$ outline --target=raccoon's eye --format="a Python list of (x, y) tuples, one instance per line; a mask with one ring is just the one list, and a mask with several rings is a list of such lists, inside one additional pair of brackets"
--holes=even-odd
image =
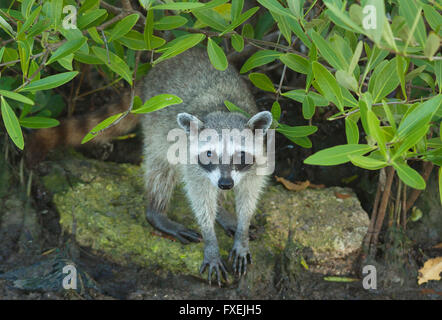
[(207, 156), (209, 159), (212, 155), (212, 152), (209, 150), (209, 152), (208, 150), (206, 154)]

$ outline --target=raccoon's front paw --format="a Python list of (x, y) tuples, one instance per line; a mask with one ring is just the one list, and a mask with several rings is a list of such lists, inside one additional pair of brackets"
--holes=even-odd
[(233, 273), (238, 275), (240, 277), (246, 274), (247, 270), (247, 264), (251, 264), (252, 262), (251, 254), (249, 248), (248, 244), (243, 244), (239, 241), (235, 241), (232, 249), (230, 253), (228, 258), (229, 262), (233, 259)]
[(213, 271), (215, 271), (217, 279), (218, 285), (221, 288), (221, 281), (220, 272), (226, 282), (227, 280), (227, 272), (226, 267), (224, 262), (221, 258), (218, 250), (214, 250), (211, 248), (206, 248), (204, 254), (204, 259), (202, 264), (200, 268), (200, 274), (204, 273), (204, 272), (208, 266), (208, 281), (211, 286), (211, 280)]

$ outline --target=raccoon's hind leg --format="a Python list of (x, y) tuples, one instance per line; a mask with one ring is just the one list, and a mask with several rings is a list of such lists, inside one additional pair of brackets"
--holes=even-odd
[(249, 232), (250, 222), (254, 214), (259, 197), (261, 191), (265, 185), (266, 180), (265, 176), (251, 175), (243, 178), (236, 188), (235, 193), (235, 204), (238, 218), (238, 222), (233, 247), (229, 255), (229, 262), (233, 257), (233, 272), (238, 274), (240, 276), (245, 275), (247, 271), (247, 264), (252, 262), (249, 246)]
[[(236, 216), (229, 211), (220, 206), (219, 205), (217, 212), (216, 222), (223, 228), (226, 234), (230, 237), (234, 237), (237, 227), (237, 221)], [(249, 230), (249, 236), (250, 240), (255, 240), (256, 238), (256, 226), (252, 225), (250, 225)]]
[(149, 202), (146, 214), (147, 221), (156, 229), (174, 237), (184, 244), (201, 241), (201, 235), (197, 232), (169, 219), (166, 215), (166, 209), (175, 187), (177, 179), (177, 173), (175, 168), (168, 163), (168, 162), (158, 158), (153, 159), (148, 153), (145, 158), (145, 181), (148, 200)]
[(218, 205), (217, 204), (218, 190), (208, 179), (200, 178), (187, 171), (184, 174), (185, 187), (186, 193), (193, 211), (200, 226), (202, 232), (204, 243), (204, 259), (200, 269), (201, 274), (208, 268), (208, 280), (211, 285), (212, 273), (215, 272), (219, 286), (221, 286), (220, 273), (226, 281), (227, 279), (227, 272), (226, 267), (220, 256), (219, 249), (214, 227)]

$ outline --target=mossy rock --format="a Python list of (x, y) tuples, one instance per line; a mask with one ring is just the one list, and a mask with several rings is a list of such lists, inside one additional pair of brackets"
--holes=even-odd
[[(176, 274), (196, 275), (203, 258), (203, 243), (185, 245), (162, 236), (145, 221), (146, 200), (144, 194), (143, 172), (139, 166), (81, 159), (71, 159), (54, 162), (47, 162), (48, 174), (42, 177), (43, 184), (54, 194), (53, 201), (60, 215), (60, 223), (63, 229), (71, 233), (74, 228), (76, 241), (83, 246), (87, 246), (111, 260), (123, 265), (136, 265), (156, 268)], [(299, 192), (288, 191), (281, 186), (270, 186), (263, 194), (254, 223), (258, 228), (258, 238), (250, 243), (255, 266), (250, 277), (256, 280), (269, 279), (272, 275), (276, 257), (283, 251), (289, 239), (311, 249), (313, 256), (306, 261), (319, 266), (333, 263), (339, 270), (339, 262), (358, 250), (368, 226), (368, 216), (362, 209), (354, 193), (350, 189), (332, 188), (317, 190), (309, 189)], [(175, 192), (167, 215), (174, 220), (194, 229), (199, 230), (182, 190), (178, 188)], [(226, 258), (234, 241), (217, 226), (217, 234), (222, 256)], [(233, 210), (233, 195), (228, 194), (224, 201), (227, 209)], [(345, 199), (337, 198), (337, 193), (350, 195)], [(348, 273), (348, 265), (340, 270)]]

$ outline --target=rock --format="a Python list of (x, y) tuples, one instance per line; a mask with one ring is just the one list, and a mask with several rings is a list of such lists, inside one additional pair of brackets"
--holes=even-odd
[[(123, 265), (137, 265), (175, 274), (199, 275), (198, 270), (203, 258), (203, 243), (185, 245), (158, 234), (145, 220), (144, 215), (146, 204), (143, 194), (142, 170), (139, 166), (81, 159), (70, 159), (53, 162), (45, 162), (47, 175), (42, 177), (43, 184), (54, 194), (53, 201), (60, 215), (60, 224), (64, 230), (75, 233), (75, 239), (81, 245), (89, 247), (106, 258)], [(254, 287), (249, 281), (271, 281), (275, 274), (275, 266), (279, 257), (284, 251), (288, 243), (295, 243), (301, 247), (307, 247), (301, 252), (311, 252), (304, 257), (310, 271), (339, 274), (351, 272), (351, 264), (359, 249), (369, 223), (368, 216), (362, 209), (355, 195), (351, 190), (337, 187), (316, 190), (310, 189), (299, 192), (288, 191), (279, 185), (269, 187), (261, 199), (254, 223), (257, 228), (257, 239), (250, 242), (254, 265), (249, 273), (249, 279), (245, 286)], [(178, 187), (170, 204), (169, 215), (172, 219), (192, 228), (198, 229), (183, 192)], [(217, 226), (217, 233), (220, 246), (221, 255), (226, 258), (234, 241)], [(225, 200), (226, 208), (233, 210), (232, 195), (228, 194)], [(339, 194), (347, 194), (349, 198), (339, 199)]]

